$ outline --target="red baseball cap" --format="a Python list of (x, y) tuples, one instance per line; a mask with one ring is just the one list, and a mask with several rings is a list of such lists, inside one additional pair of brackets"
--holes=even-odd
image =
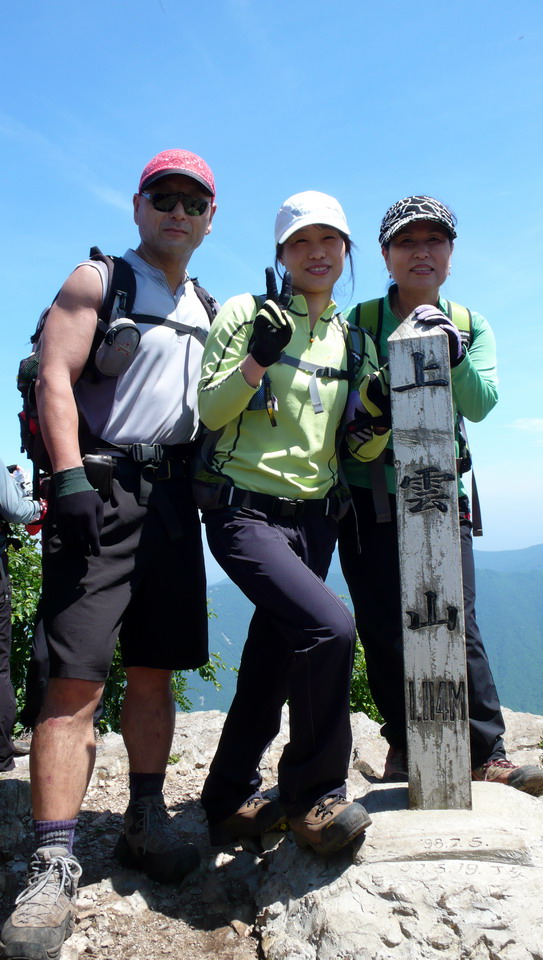
[(141, 175), (138, 192), (140, 192), (161, 177), (171, 174), (178, 174), (187, 176), (195, 180), (207, 190), (214, 198), (215, 194), (215, 185), (212, 171), (202, 158), (191, 152), (179, 149), (174, 149), (161, 152), (151, 159), (145, 167)]

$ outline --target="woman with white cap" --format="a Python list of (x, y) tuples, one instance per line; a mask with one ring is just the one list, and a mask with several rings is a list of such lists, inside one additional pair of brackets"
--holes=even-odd
[[(442, 298), (441, 287), (449, 275), (457, 222), (451, 210), (432, 196), (409, 196), (395, 203), (384, 215), (378, 239), (392, 282), (385, 298), (360, 304), (349, 312), (347, 320), (373, 329), (381, 364), (387, 361), (389, 335), (414, 311), (417, 320), (441, 327), (448, 336), (453, 398), (456, 415), (481, 422), (497, 403), (497, 385), (495, 339), (486, 318)], [(354, 606), (357, 626), (365, 651), (368, 681), (375, 702), (385, 721), (382, 731), (390, 746), (385, 767), (385, 779), (402, 781), (408, 778), (403, 663), (402, 622), (392, 440), (382, 458), (381, 489), (379, 471), (349, 457), (345, 464), (357, 523), (351, 511), (340, 524), (339, 545), (341, 563)], [(498, 696), (475, 615), (475, 582), (470, 505), (462, 479), (458, 476), (472, 774), (473, 779), (497, 781), (537, 795), (543, 792), (543, 769), (535, 766), (517, 767), (504, 756), (504, 724)], [(382, 372), (371, 377), (362, 390), (382, 413), (376, 426), (390, 426), (390, 401), (385, 377)], [(469, 470), (469, 451), (464, 450), (460, 422), (456, 434), (458, 465)]]
[[(240, 665), (237, 688), (202, 795), (213, 844), (226, 843), (244, 835), (257, 836), (287, 816), (297, 843), (327, 854), (346, 846), (371, 822), (363, 806), (345, 800), (350, 743), (349, 693), (354, 643), (354, 627), (351, 613), (324, 583), (336, 539), (339, 514), (345, 509), (344, 490), (339, 482), (336, 440), (349, 390), (349, 349), (344, 322), (332, 298), (332, 289), (340, 277), (351, 246), (349, 229), (340, 203), (326, 194), (310, 191), (289, 198), (279, 209), (275, 226), (276, 264), (285, 271), (281, 293), (277, 295), (273, 270), (267, 269), (267, 297), (260, 299), (247, 294), (233, 298), (222, 307), (206, 342), (199, 391), (200, 415), (208, 430), (217, 431), (205, 476), (208, 499), (201, 502), (210, 548), (215, 558), (256, 607)], [(281, 757), (278, 774), (279, 801), (262, 798), (258, 767), (263, 752), (279, 731), (282, 706), (289, 700), (290, 740)], [(367, 337), (366, 350), (352, 375), (355, 388), (377, 362), (373, 345)], [(381, 451), (387, 438), (374, 438), (366, 446), (364, 456), (370, 458)]]

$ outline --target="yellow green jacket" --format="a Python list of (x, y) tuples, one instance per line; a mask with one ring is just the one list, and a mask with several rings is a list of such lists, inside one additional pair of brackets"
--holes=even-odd
[[(212, 466), (217, 472), (230, 478), (236, 487), (257, 492), (297, 499), (314, 498), (322, 499), (338, 482), (337, 435), (341, 425), (349, 389), (358, 388), (364, 375), (377, 368), (377, 357), (371, 338), (366, 337), (365, 354), (353, 385), (344, 380), (323, 378), (318, 380), (318, 389), (323, 408), (322, 413), (315, 413), (309, 392), (310, 373), (278, 361), (268, 368), (272, 393), (276, 399), (275, 417), (277, 426), (272, 426), (268, 412), (260, 399), (259, 388), (253, 388), (245, 380), (238, 366), (247, 354), (257, 308), (252, 294), (245, 294), (231, 299), (224, 304), (211, 327), (203, 355), (202, 374), (198, 389), (200, 417), (205, 426), (212, 431), (222, 431), (216, 442)], [(311, 332), (305, 297), (298, 295), (291, 299), (288, 312), (294, 323), (294, 332), (285, 352), (288, 356), (346, 371), (348, 367), (346, 340), (336, 306), (332, 301)], [(364, 459), (369, 460), (379, 455), (388, 440), (387, 436), (374, 438), (362, 447)]]

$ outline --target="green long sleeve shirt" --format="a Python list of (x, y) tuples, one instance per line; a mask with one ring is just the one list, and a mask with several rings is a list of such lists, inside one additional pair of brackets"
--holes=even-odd
[[(455, 414), (460, 413), (468, 420), (475, 422), (482, 421), (494, 407), (498, 400), (495, 337), (488, 322), (480, 313), (472, 312), (472, 341), (463, 360), (451, 370), (453, 403)], [(396, 329), (401, 322), (392, 311), (388, 293), (384, 301), (382, 330), (377, 348), (380, 357), (388, 357), (388, 338)], [(350, 484), (367, 488), (371, 487), (369, 469), (366, 464), (348, 458), (344, 463), (345, 474)], [(384, 464), (388, 493), (395, 493), (395, 474), (393, 465)], [(355, 324), (356, 306), (346, 314), (346, 320)], [(446, 314), (446, 301), (441, 298), (439, 302), (440, 309)], [(459, 492), (461, 496), (466, 492), (460, 477), (459, 482)], [(390, 450), (393, 445), (393, 439), (391, 435), (388, 444)]]

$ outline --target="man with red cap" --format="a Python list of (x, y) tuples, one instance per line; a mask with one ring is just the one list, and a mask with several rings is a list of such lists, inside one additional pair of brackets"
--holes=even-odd
[(211, 231), (216, 198), (213, 174), (205, 161), (185, 149), (160, 152), (144, 168), (133, 203), (140, 244), (123, 255), (135, 276), (134, 329), (124, 317), (122, 328), (130, 334), (120, 350), (114, 336), (97, 335), (98, 316), (108, 290), (108, 265), (93, 259), (77, 266), (63, 286), (49, 314), (40, 342), (40, 368), (36, 387), (40, 424), (53, 469), (49, 510), (44, 529), (43, 616), (51, 664), (47, 698), (34, 731), (31, 754), (32, 803), (37, 848), (30, 861), (27, 883), (0, 935), (0, 956), (33, 960), (56, 958), (74, 926), (76, 888), (82, 870), (71, 850), (77, 818), (94, 765), (93, 714), (104, 687), (118, 638), (127, 679), (121, 726), (130, 765), (130, 800), (115, 854), (123, 865), (138, 868), (160, 882), (179, 881), (200, 863), (195, 846), (181, 843), (166, 810), (162, 791), (174, 726), (174, 704), (171, 691), (171, 671), (196, 668), (207, 661), (206, 587), (199, 519), (191, 494), (188, 466), (198, 429), (197, 390), (203, 346), (211, 318), (201, 290), (186, 272), (192, 253)]

